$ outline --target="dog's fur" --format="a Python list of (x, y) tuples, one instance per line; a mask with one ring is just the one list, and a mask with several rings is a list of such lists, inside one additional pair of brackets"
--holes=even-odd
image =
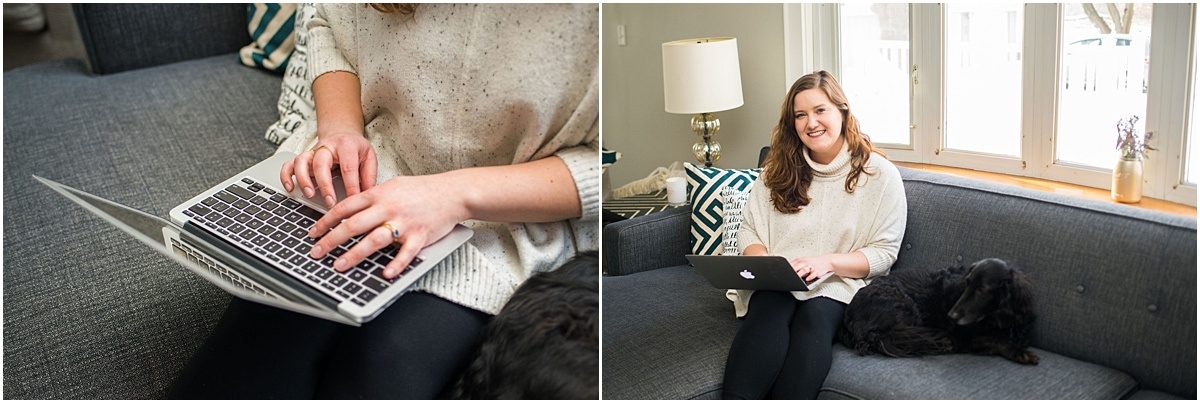
[(999, 259), (983, 259), (969, 266), (959, 266), (930, 271), (916, 270), (899, 271), (877, 279), (859, 291), (847, 308), (839, 336), (841, 343), (863, 355), (874, 353), (895, 357), (906, 357), (953, 353), (970, 353), (984, 355), (997, 355), (1022, 364), (1036, 365), (1040, 357), (1028, 350), (1034, 315), (1032, 303), (1031, 283), (1021, 271)]
[(593, 252), (580, 255), (556, 270), (535, 275), (519, 287), (497, 316), (485, 328), (478, 352), (457, 386), (454, 397), (461, 399), (599, 399), (599, 268), (597, 254)]

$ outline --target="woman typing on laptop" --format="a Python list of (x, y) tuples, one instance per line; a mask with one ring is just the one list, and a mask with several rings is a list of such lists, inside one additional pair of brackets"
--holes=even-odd
[[(472, 228), (476, 235), (421, 279), (374, 320), (356, 329), (235, 299), (211, 337), (175, 383), (174, 397), (233, 398), (436, 398), (464, 369), (483, 325), (498, 312), (518, 285), (535, 273), (554, 269), (582, 250), (597, 249), (598, 185), (598, 9), (596, 5), (468, 5), (432, 4), (391, 6), (322, 4), (309, 24), (309, 67), (317, 115), (317, 131), (305, 141), (288, 141), (298, 155), (279, 173), (283, 189), (320, 197), (330, 209), (308, 233), (317, 240), (310, 255), (319, 260), (355, 235), (364, 238), (334, 261), (333, 267), (342, 272), (376, 251), (397, 243), (399, 251), (382, 275), (394, 279), (422, 248), (447, 234), (458, 222)], [(336, 200), (334, 174), (344, 182), (345, 200)]]
[(789, 259), (797, 275), (812, 280), (832, 272), (833, 276), (809, 291), (790, 292), (737, 290), (735, 305), (738, 316), (745, 318), (730, 350), (725, 373), (723, 394), (725, 398), (756, 399), (815, 399), (830, 367), (832, 344), (846, 305), (870, 279), (887, 274), (897, 255), (906, 224), (907, 207), (903, 184), (895, 166), (876, 150), (860, 130), (845, 95), (835, 78), (823, 70), (798, 78), (786, 95), (761, 177), (752, 186), (737, 239), (743, 255), (778, 255)]

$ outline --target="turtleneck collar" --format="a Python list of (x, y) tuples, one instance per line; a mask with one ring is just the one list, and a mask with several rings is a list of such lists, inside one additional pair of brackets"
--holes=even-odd
[(850, 163), (849, 141), (843, 141), (842, 148), (832, 161), (828, 164), (821, 164), (816, 162), (810, 157), (808, 148), (804, 148), (802, 153), (807, 162), (814, 172), (814, 177), (838, 177), (843, 176), (849, 172), (850, 168)]

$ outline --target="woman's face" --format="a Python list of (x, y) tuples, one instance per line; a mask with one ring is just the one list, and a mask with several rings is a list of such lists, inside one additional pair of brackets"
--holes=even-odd
[(795, 95), (793, 113), (796, 132), (804, 146), (810, 150), (810, 156), (816, 163), (827, 164), (832, 161), (841, 150), (844, 140), (841, 135), (843, 122), (843, 116), (841, 112), (822, 90), (814, 88), (802, 91)]

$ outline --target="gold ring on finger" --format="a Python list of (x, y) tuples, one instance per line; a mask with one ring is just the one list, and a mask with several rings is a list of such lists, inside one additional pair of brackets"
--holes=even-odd
[(335, 154), (333, 150), (326, 145), (322, 145), (312, 149), (312, 151), (315, 157), (315, 155), (319, 150), (323, 149), (328, 150), (331, 154)]
[(400, 244), (399, 237), (400, 233), (393, 225), (388, 222), (384, 222), (381, 226), (387, 229), (392, 238), (394, 244)]

